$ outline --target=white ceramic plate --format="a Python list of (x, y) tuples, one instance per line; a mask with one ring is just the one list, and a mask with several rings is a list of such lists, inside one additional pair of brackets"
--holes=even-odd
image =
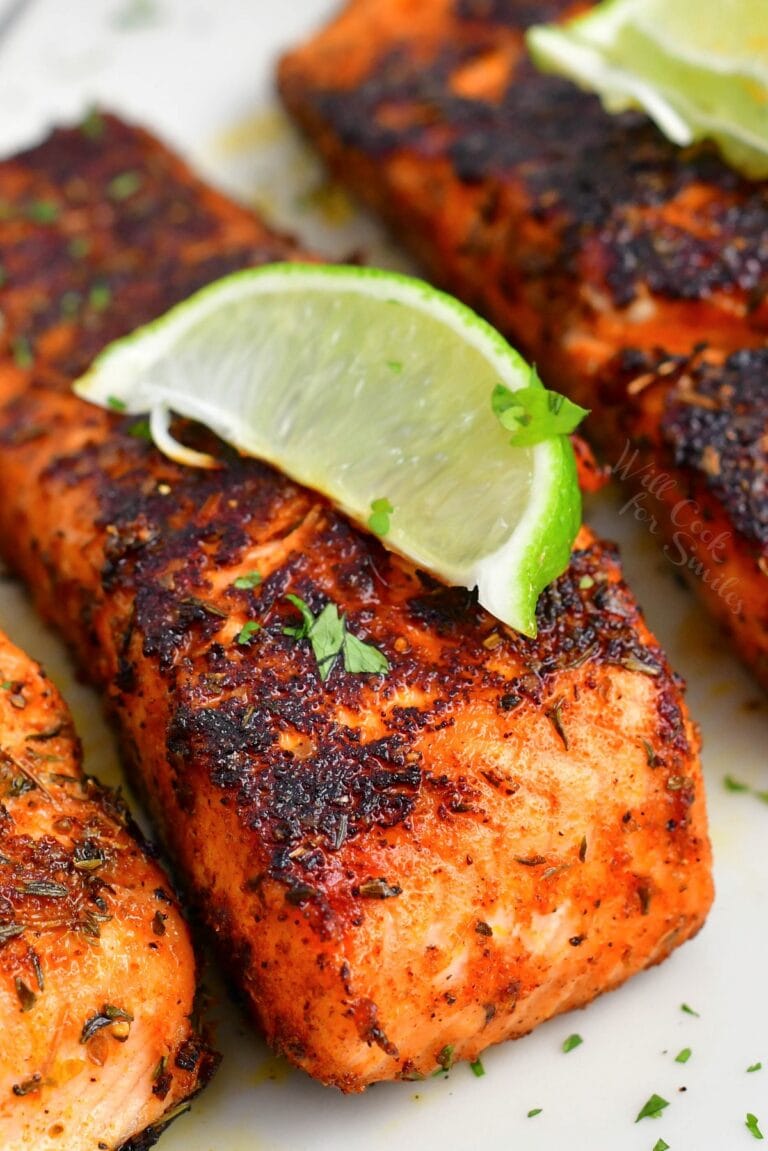
[[(487, 1052), (484, 1078), (476, 1079), (465, 1064), (427, 1083), (377, 1086), (362, 1097), (344, 1098), (273, 1059), (215, 982), (217, 1036), (225, 1060), (213, 1085), (161, 1141), (163, 1151), (391, 1151), (392, 1142), (433, 1151), (651, 1151), (660, 1139), (674, 1151), (734, 1151), (754, 1145), (744, 1115), (757, 1114), (768, 1136), (768, 805), (750, 794), (727, 792), (722, 781), (727, 772), (759, 789), (768, 788), (768, 711), (762, 698), (661, 555), (648, 527), (610, 494), (589, 508), (590, 520), (605, 534), (621, 540), (628, 574), (675, 665), (689, 679), (691, 708), (703, 728), (718, 898), (704, 932), (660, 967), (576, 1014), (554, 1020), (526, 1039)], [(363, 246), (371, 259), (400, 265), (404, 262), (371, 222), (351, 210), (343, 195), (323, 185), (319, 167), (281, 118), (271, 90), (276, 54), (327, 18), (335, 0), (31, 0), (4, 31), (3, 16), (16, 10), (16, 0), (0, 0), (0, 152), (33, 143), (53, 123), (75, 118), (94, 100), (142, 121), (186, 153), (207, 175), (332, 256)], [(18, 586), (0, 582), (0, 625), (46, 665), (67, 696), (84, 740), (88, 769), (113, 782), (119, 778), (114, 747), (93, 693), (77, 684), (59, 641), (39, 625)], [(634, 1124), (635, 1115), (654, 1091), (671, 1102), (661, 1118)], [(573, 1031), (582, 1035), (583, 1044), (566, 1056), (560, 1044)], [(687, 1046), (693, 1054), (683, 1066), (674, 1057)], [(684, 1002), (699, 1012), (698, 1018), (680, 1010)], [(749, 1073), (746, 1068), (760, 1060), (766, 1069)]]

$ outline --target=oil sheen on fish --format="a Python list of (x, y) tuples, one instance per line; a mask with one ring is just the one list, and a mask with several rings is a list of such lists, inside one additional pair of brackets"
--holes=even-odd
[(282, 62), (279, 85), (286, 102), (339, 177), (383, 214), (436, 280), (478, 308), (537, 363), (546, 381), (593, 410), (585, 428), (635, 494), (628, 512), (663, 540), (667, 561), (688, 578), (761, 682), (768, 686), (768, 350), (768, 183), (750, 183), (729, 169), (710, 146), (678, 150), (641, 114), (607, 115), (597, 99), (562, 79), (537, 73), (525, 54), (522, 31), (533, 22), (553, 20), (589, 6), (563, 0), (353, 0), (328, 27)]
[[(207, 280), (234, 268), (293, 256), (294, 248), (247, 212), (207, 188), (153, 138), (112, 118), (98, 118), (0, 164), (5, 356), (0, 367), (0, 544), (47, 618), (61, 629), (88, 675), (104, 690), (121, 735), (129, 769), (225, 962), (272, 1045), (317, 1078), (351, 1092), (379, 1080), (425, 1075), (590, 999), (661, 959), (701, 927), (713, 894), (697, 740), (676, 679), (623, 581), (615, 550), (582, 529), (568, 570), (540, 599), (536, 640), (508, 631), (478, 606), (473, 593), (445, 587), (390, 553), (315, 495), (257, 461), (240, 458), (194, 426), (178, 426), (175, 433), (222, 456), (222, 470), (202, 473), (170, 463), (147, 442), (145, 421), (87, 406), (71, 394), (70, 382), (108, 340), (157, 314)], [(353, 634), (384, 652), (391, 670), (378, 676), (348, 674), (338, 662), (324, 683), (290, 593), (316, 613), (333, 601)]]

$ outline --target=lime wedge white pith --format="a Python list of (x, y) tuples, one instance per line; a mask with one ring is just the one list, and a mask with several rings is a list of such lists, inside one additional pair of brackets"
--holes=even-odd
[(157, 445), (181, 463), (206, 463), (167, 436), (168, 411), (205, 423), (225, 442), (274, 465), (299, 482), (318, 490), (360, 523), (367, 524), (373, 500), (391, 504), (386, 544), (451, 584), (478, 588), (480, 602), (500, 619), (526, 634), (535, 634), (535, 605), (539, 592), (566, 567), (581, 515), (572, 446), (566, 436), (552, 436), (533, 447), (515, 448), (490, 408), (493, 388), (500, 383), (514, 390), (532, 385), (530, 368), (491, 327), (458, 302), (415, 279), (368, 269), (289, 264), (238, 272), (205, 288), (158, 320), (107, 348), (75, 387), (81, 398), (131, 413), (149, 412)]
[(564, 24), (535, 27), (528, 32), (528, 43), (535, 61), (544, 69), (561, 73), (587, 88), (597, 91), (610, 112), (638, 106), (649, 114), (672, 141), (682, 146), (704, 138), (715, 139), (728, 161), (752, 177), (768, 176), (768, 2), (764, 0), (698, 0), (694, 6), (689, 0), (606, 0), (588, 13)]

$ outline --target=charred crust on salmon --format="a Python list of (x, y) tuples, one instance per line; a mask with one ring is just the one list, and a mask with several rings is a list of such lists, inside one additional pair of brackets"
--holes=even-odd
[[(107, 342), (128, 331), (157, 310), (149, 301), (161, 298), (166, 308), (215, 278), (247, 265), (285, 258), (293, 246), (277, 234), (247, 228), (247, 238), (236, 225), (223, 237), (215, 192), (202, 198), (199, 185), (179, 178), (177, 160), (161, 148), (153, 147), (149, 137), (126, 126), (114, 117), (100, 114), (98, 134), (85, 132), (81, 127), (56, 130), (41, 144), (17, 156), (15, 163), (22, 179), (15, 198), (0, 196), (0, 212), (4, 220), (3, 259), (6, 280), (19, 289), (25, 318), (15, 326), (14, 346), (33, 352), (51, 331), (61, 333), (56, 360), (59, 369), (76, 376)], [(143, 281), (135, 273), (151, 259), (153, 279)], [(132, 177), (128, 195), (120, 194), (119, 180)], [(48, 205), (45, 221), (40, 221), (35, 206)], [(73, 322), (78, 338), (66, 338), (65, 329)], [(192, 258), (179, 259), (179, 245), (184, 245)]]
[[(768, 201), (764, 190), (738, 178), (707, 146), (690, 150), (685, 159), (644, 117), (633, 113), (608, 117), (597, 99), (556, 78), (539, 74), (527, 60), (518, 65), (498, 103), (460, 97), (451, 87), (454, 74), (493, 48), (493, 37), (469, 34), (462, 48), (441, 49), (426, 66), (403, 49), (395, 48), (376, 61), (375, 70), (356, 88), (353, 102), (345, 90), (319, 90), (311, 95), (318, 116), (332, 124), (341, 144), (373, 155), (393, 155), (403, 148), (429, 159), (437, 149), (449, 159), (458, 180), (468, 184), (519, 181), (526, 187), (532, 215), (560, 235), (559, 252), (551, 256), (547, 274), (573, 275), (573, 261), (588, 238), (598, 244), (605, 266), (605, 282), (619, 308), (635, 300), (640, 283), (671, 298), (698, 299), (716, 289), (735, 285), (747, 293), (764, 286), (768, 275), (768, 246), (765, 242)], [(703, 182), (723, 194), (705, 208), (699, 234), (661, 222), (657, 212), (691, 187)], [(496, 222), (493, 204), (489, 199), (487, 225)], [(482, 226), (473, 241), (482, 244)]]
[[(90, 408), (69, 393), (69, 378), (108, 338), (153, 317), (195, 284), (217, 249), (245, 264), (295, 251), (250, 215), (209, 190), (148, 135), (107, 121), (101, 147), (120, 150), (121, 160), (92, 158), (95, 197), (76, 217), (82, 236), (94, 240), (90, 276), (120, 273), (109, 307), (30, 332), (33, 299), (9, 280), (2, 290), (9, 343), (0, 378), (0, 543), (46, 615), (63, 630), (90, 678), (103, 689), (121, 731), (125, 760), (189, 886), (196, 906), (269, 1041), (321, 1081), (355, 1092), (378, 1080), (433, 1072), (449, 1047), (454, 1057), (475, 1059), (484, 1045), (527, 1032), (544, 1017), (584, 1002), (662, 957), (700, 927), (712, 896), (697, 740), (676, 680), (625, 584), (614, 552), (582, 529), (569, 570), (540, 601), (537, 639), (512, 634), (479, 608), (473, 594), (442, 588), (315, 496), (258, 462), (237, 458), (193, 425), (177, 425), (176, 434), (221, 456), (217, 475), (182, 469), (159, 455), (126, 417)], [(374, 645), (389, 661), (387, 674), (351, 675), (339, 661), (324, 681), (290, 593), (315, 615), (332, 601), (361, 641)], [(120, 222), (158, 171), (201, 203), (203, 242), (190, 219), (143, 231), (141, 248)], [(62, 142), (46, 156), (0, 164), (0, 198), (33, 182), (36, 196), (61, 197)], [(54, 222), (11, 224), (9, 239), (73, 225), (68, 208)], [(540, 916), (563, 916), (562, 937), (543, 949), (537, 923)], [(29, 336), (34, 365), (13, 363), (10, 343), (19, 332)], [(116, 200), (109, 190), (121, 169), (134, 172)], [(147, 928), (155, 947), (167, 939), (154, 931), (155, 900)], [(474, 930), (478, 920), (493, 928), (491, 937)], [(246, 621), (261, 625), (242, 640)]]
[(494, 23), (524, 29), (534, 24), (556, 20), (568, 10), (574, 7), (574, 0), (455, 0), (454, 9), (458, 18), (462, 20), (484, 22), (490, 21)]
[[(765, 460), (765, 416), (753, 385), (749, 401), (741, 392), (730, 428), (724, 402), (720, 418), (713, 414), (713, 396), (705, 397), (708, 411), (685, 410), (678, 382), (696, 367), (713, 383), (719, 366), (728, 377), (718, 403), (731, 393), (736, 362), (744, 365), (768, 333), (768, 189), (735, 174), (707, 144), (679, 150), (639, 114), (607, 115), (597, 98), (560, 79), (538, 73), (526, 56), (523, 35), (531, 6), (500, 0), (425, 0), (403, 20), (404, 0), (352, 0), (330, 25), (281, 61), (278, 84), (287, 106), (323, 153), (334, 174), (382, 213), (435, 279), (484, 313), (574, 400), (593, 410), (586, 426), (613, 465), (625, 449), (637, 452), (628, 482), (633, 490), (657, 475), (665, 495), (651, 495), (650, 524), (763, 683), (768, 684), (768, 633), (763, 582), (768, 565), (759, 471)], [(540, 18), (558, 18), (591, 5), (547, 4)], [(681, 547), (676, 518), (683, 500), (690, 511)], [(702, 516), (712, 537), (726, 541), (716, 554), (702, 539)], [(625, 368), (632, 357), (641, 365), (635, 376)]]
[(728, 356), (723, 363), (711, 364), (703, 356), (691, 364), (682, 364), (677, 383), (667, 394), (660, 430), (677, 466), (693, 469), (703, 476), (706, 484), (728, 510), (735, 528), (764, 548), (768, 547), (768, 427), (768, 351), (764, 349), (747, 349)]

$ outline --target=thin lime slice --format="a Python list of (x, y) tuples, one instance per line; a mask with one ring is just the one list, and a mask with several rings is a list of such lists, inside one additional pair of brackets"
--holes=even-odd
[(590, 12), (565, 24), (535, 27), (528, 32), (528, 43), (535, 61), (545, 70), (558, 72), (599, 93), (609, 112), (641, 107), (673, 142), (683, 146), (704, 138), (714, 139), (730, 163), (755, 179), (768, 176), (768, 0), (698, 0), (693, 8), (689, 0), (605, 0)]
[(369, 269), (289, 264), (239, 272), (210, 285), (156, 321), (108, 347), (75, 386), (81, 398), (129, 413), (148, 413), (156, 445), (179, 462), (203, 465), (213, 462), (177, 444), (168, 433), (169, 411), (203, 423), (238, 450), (269, 462), (298, 481), (321, 492), (355, 520), (385, 533), (384, 543), (450, 584), (478, 588), (480, 602), (501, 620), (529, 635), (535, 634), (535, 604), (540, 591), (566, 567), (581, 516), (572, 446), (565, 435), (550, 435), (534, 446), (516, 448), (492, 408), (493, 390), (542, 388), (535, 374), (496, 332), (462, 304), (415, 279)]

